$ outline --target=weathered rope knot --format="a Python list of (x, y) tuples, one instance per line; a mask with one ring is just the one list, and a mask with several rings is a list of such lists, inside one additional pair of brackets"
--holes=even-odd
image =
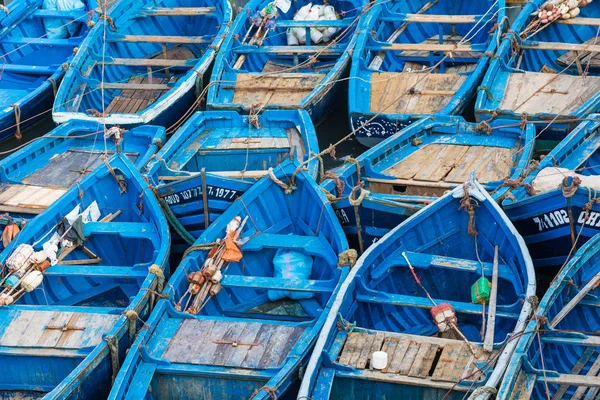
[(338, 255), (338, 267), (342, 267), (347, 265), (351, 268), (355, 265), (358, 258), (358, 252), (354, 249), (347, 249)]
[(539, 305), (539, 300), (537, 296), (536, 295), (532, 295), (527, 298), (527, 302), (528, 302), (532, 305), (532, 309), (533, 311), (537, 310), (537, 309)]
[(327, 201), (331, 203), (337, 201), (337, 197), (333, 194), (326, 190), (325, 188), (321, 187), (320, 188), (322, 192), (323, 192), (327, 199)]
[(488, 86), (484, 85), (482, 85), (477, 88), (477, 91), (484, 91), (486, 94), (488, 101), (493, 101), (498, 102), (498, 101), (494, 96), (491, 90)]
[(20, 108), (18, 104), (11, 104), (10, 108), (11, 107), (13, 108), (15, 117), (16, 131), (15, 136), (17, 140), (21, 140), (22, 138), (20, 122), (21, 122), (21, 112)]
[(524, 187), (528, 195), (532, 196), (536, 194), (534, 188), (531, 184), (522, 182), (524, 178), (520, 177), (516, 179), (505, 179), (501, 186), (507, 186), (513, 189), (520, 187)]
[(493, 131), (492, 128), (487, 121), (482, 121), (474, 127), (476, 131), (480, 131), (486, 133), (487, 135), (491, 135)]
[(157, 146), (159, 150), (162, 149), (163, 145), (163, 143), (161, 139), (159, 138), (154, 138), (152, 142), (153, 144)]
[(129, 322), (129, 336), (130, 344), (132, 344), (135, 338), (135, 336), (137, 332), (137, 326), (136, 324), (139, 317), (138, 313), (134, 310), (126, 310), (125, 314)]
[(356, 327), (357, 326), (356, 322), (352, 323), (344, 319), (340, 312), (338, 315), (339, 320), (336, 325), (339, 331), (344, 331), (348, 333), (352, 333)]
[(262, 386), (253, 393), (251, 398), (249, 399), (253, 399), (262, 391), (266, 392), (272, 400), (277, 400), (277, 390), (271, 387), (267, 386)]
[(565, 177), (562, 182), (560, 186), (564, 197), (567, 198), (574, 196), (578, 189), (581, 183), (581, 179), (578, 177), (573, 177), (573, 178), (570, 184), (569, 185), (569, 181), (568, 177)]
[(118, 341), (115, 336), (106, 336), (102, 339), (107, 342), (107, 344), (111, 358), (112, 376), (112, 382), (114, 383), (116, 379), (118, 372), (120, 368), (119, 356)]
[[(350, 204), (355, 207), (356, 207), (360, 206), (363, 201), (370, 193), (371, 192), (365, 189), (360, 185), (358, 185), (353, 188), (351, 193), (348, 199)], [(361, 189), (360, 196), (359, 194), (357, 198), (356, 196), (356, 190), (360, 188)]]
[(268, 177), (276, 184), (283, 189), (285, 194), (291, 194), (297, 188), (291, 184), (286, 184), (276, 177), (273, 171), (272, 167), (268, 169)]
[(355, 158), (349, 157), (344, 161), (344, 164), (351, 164), (349, 163), (355, 164), (356, 168), (357, 176), (357, 182), (360, 182), (361, 180), (361, 168), (359, 162)]
[(153, 274), (156, 276), (157, 280), (157, 292), (162, 293), (162, 292), (164, 288), (165, 278), (163, 270), (156, 264), (154, 264), (149, 267), (149, 273)]
[(326, 172), (321, 178), (321, 183), (326, 180), (330, 179), (334, 180), (336, 186), (337, 196), (338, 197), (342, 197), (345, 185), (344, 181), (340, 179), (337, 175), (331, 172)]
[(464, 194), (460, 202), (459, 210), (464, 209), (469, 216), (468, 231), (469, 235), (474, 236), (478, 235), (474, 222), (475, 222), (475, 207), (479, 206), (477, 202), (471, 199), (468, 193), (468, 189), (465, 183), (464, 190)]
[(497, 394), (497, 389), (493, 387), (486, 386), (482, 386), (477, 388), (472, 392), (470, 398), (476, 398), (479, 396), (489, 395), (493, 396)]

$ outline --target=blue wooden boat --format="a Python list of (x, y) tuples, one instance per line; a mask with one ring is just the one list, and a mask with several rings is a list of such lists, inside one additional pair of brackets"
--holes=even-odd
[[(223, 48), (217, 57), (211, 79), (212, 85), (208, 91), (207, 108), (217, 110), (235, 110), (248, 114), (264, 109), (302, 109), (307, 111), (316, 124), (323, 119), (331, 107), (335, 92), (340, 86), (337, 81), (342, 77), (350, 61), (350, 53), (356, 42), (355, 32), (367, 3), (365, 0), (334, 0), (323, 3), (334, 7), (340, 19), (327, 21), (294, 21), (293, 17), (303, 6), (314, 3), (307, 0), (293, 1), (287, 11), (277, 8), (272, 0), (250, 0), (236, 18), (229, 35), (223, 44)], [(311, 43), (310, 28), (339, 28), (330, 43)], [(305, 29), (307, 43), (303, 45), (289, 45), (286, 33), (287, 29)], [(268, 7), (276, 7), (278, 16), (271, 19), (256, 19), (257, 14)]]
[(600, 236), (596, 235), (586, 243), (560, 272), (540, 302), (534, 319), (530, 321), (511, 360), (510, 365), (498, 393), (498, 399), (591, 399), (597, 399), (600, 382), (598, 376), (598, 367), (600, 363), (597, 350), (600, 342), (597, 332), (600, 326), (600, 315), (598, 307), (600, 268)]
[[(31, 218), (41, 213), (49, 206), (59, 199), (71, 186), (78, 185), (84, 177), (100, 165), (104, 165), (103, 160), (105, 154), (112, 155), (118, 152), (127, 156), (140, 171), (157, 151), (166, 138), (164, 128), (149, 126), (140, 127), (123, 132), (117, 128), (106, 131), (110, 136), (105, 138), (105, 131), (102, 126), (95, 122), (71, 121), (58, 127), (0, 161), (0, 214), (0, 225), (10, 225), (14, 223), (21, 227)], [(14, 235), (7, 232), (7, 237), (3, 240), (8, 240)], [(0, 240), (0, 249), (4, 248), (4, 244)]]
[(193, 243), (212, 222), (259, 179), (267, 174), (269, 169), (276, 167), (285, 160), (291, 158), (301, 162), (308, 161), (306, 167), (309, 175), (316, 179), (318, 168), (318, 159), (308, 160), (311, 154), (319, 152), (317, 138), (312, 121), (305, 110), (268, 110), (253, 118), (230, 111), (199, 112), (193, 115), (172, 137), (157, 155), (156, 160), (148, 163), (147, 174), (174, 227), (172, 253), (180, 255)]
[(435, 114), (460, 115), (476, 94), (476, 90), (484, 75), (501, 32), (493, 27), (504, 18), (505, 0), (465, 1), (392, 0), (376, 2), (366, 21), (357, 41), (356, 50), (353, 54), (349, 83), (349, 113), (351, 128), (356, 131), (356, 139), (365, 146), (373, 146), (418, 119)]
[(23, 229), (15, 241), (0, 254), (3, 271), (0, 292), (0, 377), (0, 398), (91, 399), (106, 398), (117, 370), (140, 325), (138, 321), (147, 317), (168, 272), (169, 233), (167, 223), (154, 196), (133, 164), (123, 154), (118, 154), (85, 178)]
[[(523, 331), (532, 310), (531, 300), (536, 288), (534, 269), (524, 242), (496, 203), (481, 185), (472, 181), (455, 189), (408, 219), (389, 233), (363, 255), (350, 272), (339, 291), (306, 368), (297, 399), (371, 399), (375, 398), (422, 399), (463, 399), (470, 392), (484, 386), (497, 387), (517, 342), (508, 338)], [(493, 273), (495, 269), (497, 294), (494, 307), (472, 303), (472, 285), (484, 275), (494, 282)], [(376, 351), (387, 352), (387, 362), (382, 366), (378, 361), (380, 354), (372, 355)], [(486, 324), (482, 324), (482, 310), (486, 311)], [(474, 220), (470, 216), (468, 210), (474, 210)]]
[(148, 0), (121, 0), (110, 11), (111, 20), (105, 21), (94, 29), (74, 60), (54, 103), (53, 116), (55, 122), (61, 123), (74, 119), (94, 120), (113, 125), (132, 126), (150, 123), (169, 127), (193, 112), (196, 107), (195, 101), (208, 77), (207, 72), (231, 24), (232, 12), (229, 1), (163, 0), (159, 2)]
[[(536, 267), (556, 267), (564, 264), (573, 247), (578, 248), (594, 235), (600, 232), (600, 207), (597, 202), (597, 188), (580, 183), (570, 177), (574, 172), (582, 176), (594, 177), (600, 174), (598, 167), (600, 159), (600, 116), (592, 115), (591, 120), (583, 122), (562, 141), (542, 160), (537, 168), (529, 173), (520, 186), (512, 190), (511, 195), (505, 198), (502, 205), (508, 215), (524, 238), (528, 246)], [(550, 186), (542, 191), (536, 190), (536, 185), (542, 177), (549, 180)]]
[[(285, 396), (287, 388), (298, 380), (298, 373), (323, 324), (328, 309), (349, 269), (345, 260), (349, 254), (346, 240), (333, 211), (312, 178), (304, 171), (295, 176), (295, 190), (288, 194), (270, 178), (265, 177), (235, 201), (205, 232), (188, 253), (174, 274), (166, 290), (170, 297), (159, 302), (126, 359), (113, 388), (110, 399), (166, 398), (270, 399), (272, 395)], [(288, 271), (292, 273), (300, 265), (312, 264), (312, 268), (296, 275), (278, 274), (278, 258), (281, 254), (297, 260)], [(285, 187), (297, 168), (297, 164), (286, 162), (275, 170), (275, 177)], [(197, 274), (211, 278), (201, 283)], [(236, 252), (237, 258), (226, 256)], [(219, 238), (221, 245), (213, 247)]]
[(333, 196), (329, 196), (352, 247), (364, 250), (415, 212), (466, 180), (472, 172), (495, 199), (502, 199), (511, 187), (525, 171), (532, 156), (535, 128), (530, 124), (523, 130), (518, 126), (507, 126), (506, 121), (495, 121), (489, 126), (468, 123), (460, 117), (438, 116), (419, 120), (358, 157), (355, 162), (348, 163), (335, 173), (336, 179), (328, 179), (321, 185)]
[(544, 129), (545, 138), (562, 138), (577, 125), (579, 119), (600, 110), (600, 82), (598, 48), (595, 43), (600, 16), (600, 4), (592, 1), (588, 6), (580, 8), (581, 12), (576, 18), (565, 20), (559, 19), (545, 27), (531, 30), (529, 25), (537, 16), (539, 8), (547, 2), (544, 0), (534, 0), (526, 4), (499, 47), (497, 57), (492, 61), (480, 88), (476, 103), (476, 117), (480, 120), (487, 120), (495, 116), (521, 121), (524, 117), (531, 121), (539, 121), (538, 130)]
[[(84, 0), (86, 10), (66, 11), (56, 11), (44, 9), (44, 0), (16, 0), (10, 2), (5, 10), (0, 10), (0, 52), (2, 56), (0, 69), (0, 140), (5, 140), (15, 135), (20, 139), (22, 130), (36, 122), (52, 108), (53, 97), (65, 73), (65, 68), (89, 30), (86, 22), (91, 18), (96, 19), (98, 14), (88, 12), (98, 7), (97, 0)], [(50, 23), (58, 21), (64, 25), (59, 28), (68, 31), (65, 35), (49, 31)]]

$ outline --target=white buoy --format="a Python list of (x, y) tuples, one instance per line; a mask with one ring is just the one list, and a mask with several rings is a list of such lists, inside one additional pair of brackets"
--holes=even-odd
[(381, 370), (385, 368), (386, 368), (388, 361), (388, 354), (385, 352), (381, 351), (377, 351), (372, 354), (372, 366), (374, 369)]

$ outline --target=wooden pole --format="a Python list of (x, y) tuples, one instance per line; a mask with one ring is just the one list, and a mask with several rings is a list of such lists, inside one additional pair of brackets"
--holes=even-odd
[(498, 246), (495, 246), (492, 275), (492, 285), (489, 304), (487, 327), (483, 346), (485, 351), (492, 352), (494, 343), (495, 323), (497, 302), (498, 286), (498, 272), (499, 256), (498, 252), (499, 250)]

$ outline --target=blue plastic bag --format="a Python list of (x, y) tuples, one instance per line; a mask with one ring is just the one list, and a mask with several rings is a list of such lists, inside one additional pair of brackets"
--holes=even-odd
[[(81, 23), (86, 21), (74, 22), (68, 19), (63, 19), (49, 18), (44, 20), (44, 25), (46, 32), (46, 38), (51, 39), (65, 39), (76, 35)], [(80, 0), (44, 0), (43, 7), (44, 10), (55, 11), (66, 11), (85, 10), (85, 4)]]
[[(305, 254), (296, 251), (284, 249), (278, 249), (273, 260), (274, 268), (274, 277), (286, 279), (309, 279), (312, 271), (312, 265), (313, 261), (311, 257)], [(288, 297), (294, 300), (306, 299), (313, 297), (314, 293), (293, 291), (269, 290), (268, 297), (270, 301), (274, 301)]]

